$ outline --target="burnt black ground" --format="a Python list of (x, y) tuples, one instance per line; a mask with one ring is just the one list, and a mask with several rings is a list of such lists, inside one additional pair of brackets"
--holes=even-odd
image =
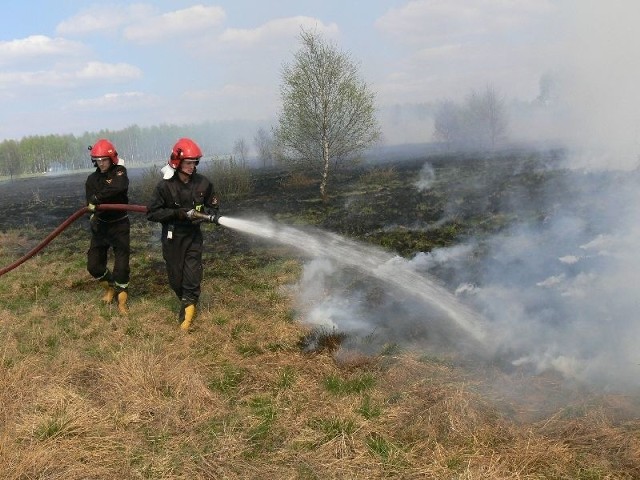
[(75, 174), (52, 176), (42, 176), (0, 181), (0, 205), (2, 209), (2, 214), (0, 220), (0, 229), (19, 228), (28, 225), (43, 229), (55, 227), (80, 208), (84, 207), (84, 182), (89, 173), (73, 173)]
[[(244, 198), (220, 198), (222, 216), (265, 216), (286, 223), (314, 226), (382, 246), (405, 256), (453, 244), (467, 237), (493, 233), (514, 221), (542, 221), (555, 202), (564, 202), (571, 193), (565, 183), (563, 173), (553, 167), (558, 157), (557, 152), (510, 152), (492, 156), (446, 155), (370, 163), (335, 171), (330, 178), (328, 201), (320, 200), (318, 181), (313, 180), (313, 172), (305, 172), (309, 182), (292, 182), (292, 172), (277, 168), (252, 170), (252, 193)], [(89, 171), (72, 174), (13, 179), (0, 182), (0, 231), (28, 226), (36, 229), (43, 237), (84, 205), (84, 183)], [(130, 167), (130, 204), (144, 204), (142, 183), (148, 170)], [(414, 186), (426, 164), (433, 170), (436, 180), (429, 188), (421, 190)], [(218, 228), (215, 234), (227, 246), (235, 242), (246, 243), (247, 239)], [(131, 213), (132, 222), (146, 222), (143, 214)], [(75, 222), (81, 225), (85, 219)]]

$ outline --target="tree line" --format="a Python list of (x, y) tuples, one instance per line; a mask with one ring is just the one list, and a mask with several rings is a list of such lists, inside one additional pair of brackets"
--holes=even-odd
[(173, 145), (178, 138), (186, 136), (196, 137), (204, 152), (211, 156), (227, 154), (233, 151), (232, 138), (262, 128), (259, 122), (235, 121), (226, 122), (204, 122), (200, 124), (184, 125), (173, 125), (169, 124), (147, 127), (135, 125), (119, 130), (103, 130), (96, 132), (86, 132), (78, 136), (72, 134), (58, 135), (40, 135), (28, 136), (18, 140), (8, 139), (0, 142), (0, 176), (14, 177), (20, 175), (63, 171), (87, 168), (91, 167), (90, 156), (88, 148), (101, 138), (107, 138), (115, 145), (127, 166), (139, 166), (166, 161)]

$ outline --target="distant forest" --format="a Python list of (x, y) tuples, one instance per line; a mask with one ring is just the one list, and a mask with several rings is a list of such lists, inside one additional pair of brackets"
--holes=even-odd
[(66, 135), (29, 136), (18, 140), (5, 140), (0, 143), (0, 176), (12, 177), (25, 174), (35, 174), (87, 168), (91, 167), (90, 156), (88, 148), (101, 138), (108, 138), (116, 147), (120, 157), (124, 159), (126, 166), (140, 166), (167, 161), (172, 147), (178, 138), (187, 136), (197, 141), (207, 159), (231, 154), (236, 141), (247, 138), (250, 142), (259, 129), (264, 127), (264, 123), (243, 121), (208, 122), (191, 125), (163, 125), (148, 127), (131, 126), (121, 130), (104, 130), (97, 132), (86, 132), (80, 136)]

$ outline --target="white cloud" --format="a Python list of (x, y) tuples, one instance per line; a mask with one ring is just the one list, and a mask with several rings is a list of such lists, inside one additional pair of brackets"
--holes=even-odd
[(237, 98), (257, 97), (265, 94), (265, 88), (254, 84), (253, 85), (245, 84), (225, 84), (221, 89), (215, 90), (208, 89), (188, 92), (184, 94), (188, 98), (200, 100), (207, 99), (214, 99), (227, 98), (229, 95)]
[(42, 35), (33, 35), (25, 38), (8, 41), (0, 42), (0, 64), (7, 64), (9, 63), (28, 60), (39, 57), (72, 56), (83, 52), (87, 49), (80, 43), (60, 38), (52, 38)]
[(387, 75), (376, 83), (388, 104), (438, 101), (446, 98), (460, 100), (472, 90), (491, 84), (506, 98), (532, 99), (537, 95), (539, 77), (555, 65), (552, 45), (556, 44), (556, 5), (548, 0), (525, 0), (514, 2), (498, 0), (481, 0), (474, 2), (463, 0), (413, 0), (400, 7), (391, 9), (375, 21), (375, 27), (398, 47), (398, 55), (386, 62)]
[(156, 102), (155, 98), (142, 92), (126, 92), (122, 93), (108, 93), (96, 98), (80, 99), (72, 103), (73, 110), (99, 110), (116, 111), (138, 107), (144, 107), (153, 106)]
[(194, 90), (185, 92), (181, 98), (182, 111), (188, 112), (186, 119), (190, 114), (198, 117), (222, 120), (226, 118), (244, 118), (254, 120), (268, 118), (272, 116), (278, 102), (277, 91), (257, 84), (226, 84), (218, 89)]
[(421, 49), (417, 52), (416, 57), (424, 60), (433, 59), (447, 60), (453, 56), (458, 56), (462, 48), (460, 44), (444, 44), (438, 46)]
[(144, 17), (126, 27), (123, 32), (125, 38), (138, 43), (154, 43), (162, 40), (173, 41), (180, 37), (189, 37), (206, 31), (221, 24), (226, 16), (225, 12), (221, 7), (213, 6), (196, 5), (185, 9), (165, 13), (160, 15)]
[(98, 62), (89, 62), (80, 68), (65, 70), (61, 69), (24, 72), (0, 72), (0, 88), (45, 87), (60, 87), (69, 88), (90, 82), (102, 81), (106, 83), (114, 81), (124, 81), (138, 78), (143, 74), (138, 68), (125, 63), (113, 64)]
[(375, 26), (385, 33), (395, 37), (403, 43), (422, 43), (435, 44), (438, 39), (446, 38), (450, 40), (453, 36), (462, 34), (469, 35), (481, 31), (485, 28), (478, 18), (481, 13), (478, 8), (465, 3), (454, 1), (415, 0), (401, 7), (392, 9), (376, 21)]
[(289, 40), (299, 34), (301, 27), (331, 37), (336, 36), (338, 32), (338, 27), (336, 23), (325, 24), (319, 20), (311, 17), (301, 16), (282, 18), (270, 21), (254, 29), (227, 29), (220, 37), (220, 41), (243, 47), (268, 44), (272, 42), (284, 39)]
[(118, 28), (153, 15), (153, 10), (150, 5), (140, 4), (135, 4), (126, 6), (102, 5), (93, 7), (59, 23), (56, 27), (56, 32), (61, 35), (65, 35), (70, 36), (101, 32), (107, 32), (111, 31), (115, 34)]
[(80, 79), (94, 80), (95, 79), (119, 81), (128, 80), (139, 78), (142, 76), (142, 71), (137, 67), (124, 63), (119, 63), (115, 64), (93, 61), (87, 63), (84, 67), (76, 72), (74, 76)]
[(395, 37), (403, 43), (414, 43), (436, 45), (444, 39), (449, 42), (454, 38), (462, 38), (472, 41), (478, 41), (478, 36), (489, 33), (496, 34), (509, 30), (515, 30), (522, 27), (538, 15), (547, 15), (554, 9), (553, 2), (546, 0), (534, 0), (511, 2), (499, 0), (484, 0), (471, 3), (465, 0), (414, 0), (399, 8), (393, 8), (377, 20), (375, 25), (382, 31)]

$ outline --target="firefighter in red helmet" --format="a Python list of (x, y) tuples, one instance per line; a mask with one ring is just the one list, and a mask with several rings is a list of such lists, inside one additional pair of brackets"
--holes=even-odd
[(181, 303), (178, 319), (181, 330), (188, 331), (193, 320), (201, 291), (201, 283), (203, 275), (202, 257), (203, 253), (203, 237), (200, 226), (201, 220), (194, 218), (199, 213), (212, 215), (217, 219), (218, 211), (218, 201), (211, 182), (207, 178), (196, 171), (202, 155), (200, 148), (194, 141), (188, 138), (180, 138), (174, 146), (167, 164), (162, 170), (163, 178), (156, 186), (147, 214), (148, 220), (162, 223), (162, 249), (170, 286), (177, 296)]
[[(126, 169), (113, 144), (108, 139), (100, 139), (94, 145), (89, 147), (91, 160), (96, 170), (88, 176), (85, 185), (87, 205), (90, 212), (91, 239), (87, 257), (87, 269), (92, 276), (100, 281), (105, 291), (103, 301), (109, 304), (116, 299), (119, 312), (124, 315), (128, 314), (127, 300), (130, 271), (129, 263), (130, 251), (130, 222), (126, 211), (104, 210), (95, 209), (100, 204), (127, 204), (129, 183)], [(113, 249), (114, 261), (112, 272), (107, 265), (109, 247)]]

